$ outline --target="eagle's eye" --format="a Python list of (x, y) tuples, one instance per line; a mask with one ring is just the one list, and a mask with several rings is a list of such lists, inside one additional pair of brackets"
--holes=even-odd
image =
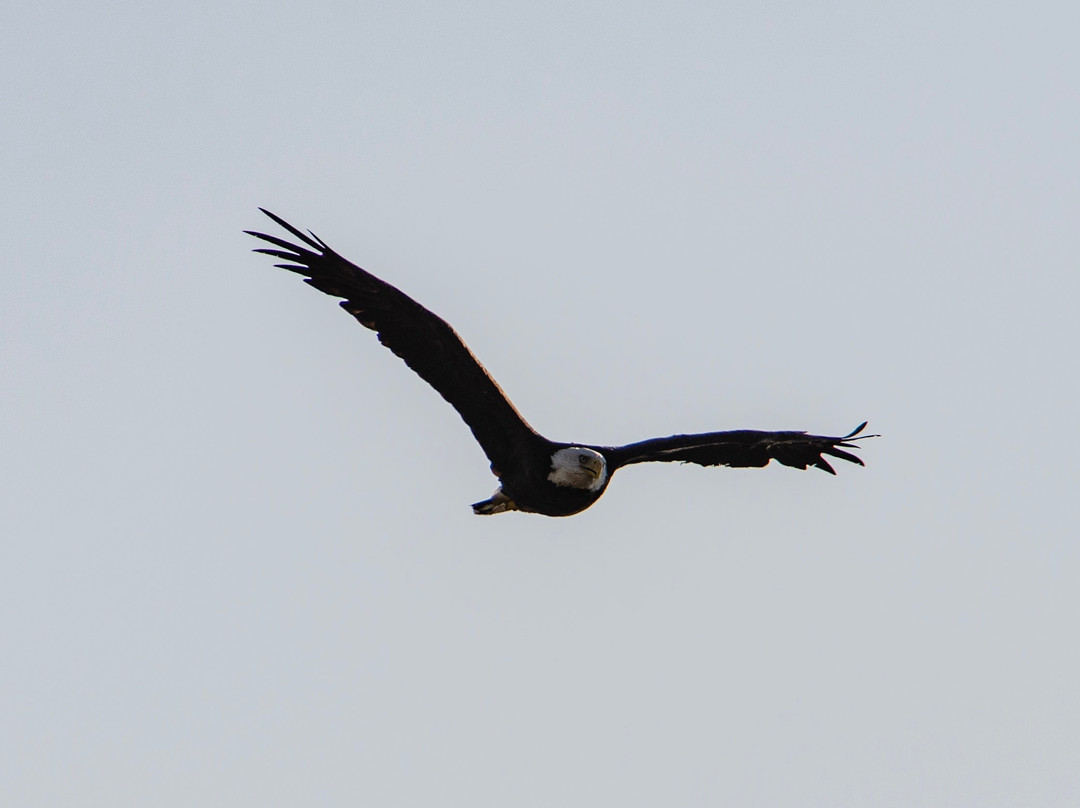
[(578, 456), (580, 464), (584, 465), (588, 462), (589, 456), (583, 453)]

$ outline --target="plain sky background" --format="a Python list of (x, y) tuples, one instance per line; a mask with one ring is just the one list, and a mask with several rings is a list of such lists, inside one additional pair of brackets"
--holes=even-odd
[[(106, 3), (12, 3), (0, 25), (3, 266), (0, 282), (0, 803), (12, 806), (658, 806), (1070, 806), (1080, 805), (1080, 610), (1076, 447), (1080, 213), (1080, 12), (1075, 2), (758, 3)], [(865, 418), (885, 437), (864, 443), (865, 469), (844, 465), (839, 474), (650, 464), (621, 471), (600, 503), (577, 517), (473, 516), (468, 506), (494, 489), (486, 460), (455, 412), (330, 300), (254, 254), (242, 228), (273, 229), (260, 204), (316, 234), (452, 322), (533, 425), (551, 438), (617, 444), (678, 432), (754, 427), (843, 433)]]

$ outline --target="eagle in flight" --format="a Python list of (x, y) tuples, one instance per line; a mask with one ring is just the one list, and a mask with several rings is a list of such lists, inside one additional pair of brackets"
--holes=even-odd
[(569, 516), (585, 510), (602, 496), (616, 470), (631, 464), (656, 461), (690, 462), (704, 466), (763, 467), (772, 460), (801, 470), (812, 466), (835, 475), (826, 455), (863, 466), (862, 460), (847, 450), (857, 448), (853, 442), (874, 436), (862, 434), (866, 421), (842, 437), (813, 436), (801, 431), (738, 430), (662, 437), (616, 447), (550, 441), (535, 431), (524, 419), (449, 324), (399, 290), (343, 258), (310, 231), (307, 235), (271, 212), (259, 209), (301, 243), (254, 231), (245, 232), (273, 246), (254, 250), (285, 261), (275, 266), (303, 275), (306, 283), (331, 296), (342, 298), (341, 305), (456, 409), (491, 462), (491, 470), (500, 483), (491, 498), (471, 505), (475, 514), (486, 515), (515, 510), (553, 516)]

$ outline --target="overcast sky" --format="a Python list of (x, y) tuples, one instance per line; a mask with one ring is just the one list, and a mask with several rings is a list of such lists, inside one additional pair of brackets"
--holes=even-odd
[[(1075, 3), (315, 3), (46, 3), (11, 5), (0, 32), (3, 259), (0, 301), (0, 804), (15, 806), (554, 806), (1075, 806), (1080, 804), (1080, 564), (1075, 440), (1080, 240), (1080, 14)], [(484, 456), (454, 411), (330, 300), (253, 253), (244, 229), (274, 228), (256, 206), (273, 209), (451, 321), (533, 425), (551, 439), (617, 444), (678, 432), (758, 427), (842, 434), (866, 418), (884, 437), (862, 444), (867, 465), (825, 473), (648, 465), (622, 470), (598, 505), (571, 519), (470, 513), (496, 486)]]

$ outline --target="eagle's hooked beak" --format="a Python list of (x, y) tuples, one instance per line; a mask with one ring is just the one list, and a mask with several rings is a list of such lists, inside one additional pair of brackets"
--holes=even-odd
[(601, 463), (594, 458), (590, 457), (581, 458), (580, 464), (582, 469), (586, 471), (593, 479), (597, 479), (600, 476), (602, 469)]

